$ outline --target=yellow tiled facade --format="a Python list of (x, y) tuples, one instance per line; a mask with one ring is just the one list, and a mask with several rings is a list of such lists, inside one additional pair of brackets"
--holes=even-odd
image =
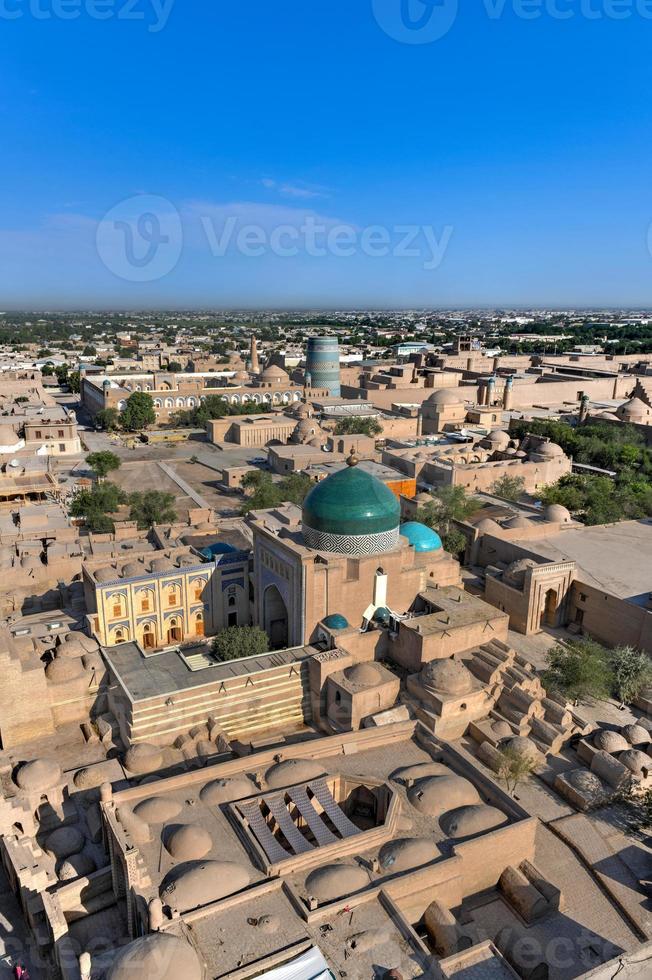
[(98, 567), (94, 570), (84, 569), (84, 579), (90, 628), (103, 646), (111, 646), (136, 639), (145, 650), (158, 649), (215, 633), (229, 626), (250, 624), (248, 570), (248, 556), (242, 552), (219, 557), (214, 561), (202, 561), (201, 557), (184, 550), (182, 554), (156, 558), (147, 562), (130, 562), (121, 569), (114, 565)]

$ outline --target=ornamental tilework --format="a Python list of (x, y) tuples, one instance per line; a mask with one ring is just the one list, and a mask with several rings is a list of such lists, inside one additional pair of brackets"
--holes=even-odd
[(313, 529), (303, 524), (303, 537), (308, 547), (314, 550), (337, 554), (362, 557), (391, 551), (399, 544), (399, 529), (395, 528), (388, 531), (365, 535), (343, 535), (330, 533)]

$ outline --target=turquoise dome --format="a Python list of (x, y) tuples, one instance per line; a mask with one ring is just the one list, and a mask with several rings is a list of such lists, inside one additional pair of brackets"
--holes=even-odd
[(349, 628), (349, 624), (346, 618), (338, 613), (327, 616), (323, 621), (324, 625), (329, 629), (338, 630)]
[(400, 507), (398, 499), (385, 484), (357, 465), (357, 460), (351, 457), (346, 468), (336, 472), (315, 486), (304, 500), (302, 518), (304, 539), (310, 548), (338, 553), (355, 555), (370, 554), (392, 550), (397, 544), (400, 519)]
[(389, 610), (385, 607), (380, 607), (375, 610), (372, 617), (373, 621), (383, 624), (389, 623), (390, 618), (390, 614)]
[(440, 536), (435, 531), (424, 524), (412, 521), (404, 523), (400, 528), (400, 534), (405, 537), (414, 548), (416, 552), (424, 553), (443, 549), (442, 542)]

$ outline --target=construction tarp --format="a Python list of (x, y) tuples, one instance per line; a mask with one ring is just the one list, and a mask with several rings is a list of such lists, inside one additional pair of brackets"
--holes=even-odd
[(280, 967), (274, 969), (261, 975), (259, 980), (334, 980), (334, 976), (318, 947), (313, 947), (296, 959)]

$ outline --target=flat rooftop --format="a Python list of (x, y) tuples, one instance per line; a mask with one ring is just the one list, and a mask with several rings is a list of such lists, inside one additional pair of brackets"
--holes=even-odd
[(652, 588), (650, 569), (652, 565), (652, 520), (648, 519), (600, 526), (570, 528), (540, 540), (522, 540), (515, 543), (554, 562), (575, 561), (581, 570), (581, 580), (589, 585), (637, 605), (646, 605)]
[[(197, 644), (183, 649), (183, 655), (178, 647), (145, 656), (139, 645), (132, 641), (109, 648), (103, 648), (103, 655), (111, 670), (118, 679), (132, 702), (168, 695), (177, 691), (251, 675), (278, 666), (300, 663), (316, 653), (314, 648), (302, 647), (274, 652), (246, 659), (221, 663), (210, 660), (210, 644)], [(189, 664), (197, 657), (208, 660), (201, 669), (193, 669)]]
[(488, 622), (505, 615), (501, 611), (463, 589), (452, 586), (442, 588), (428, 589), (418, 595), (432, 607), (436, 607), (436, 611), (420, 613), (402, 622), (402, 626), (409, 629), (417, 629), (423, 635), (438, 634), (477, 623)]
[[(392, 467), (387, 466), (372, 460), (363, 459), (358, 462), (358, 468), (368, 473), (378, 479), (384, 482), (390, 481), (405, 480), (405, 475)], [(328, 476), (343, 469), (347, 466), (346, 462), (322, 462), (324, 463), (313, 464), (310, 468), (310, 473), (317, 473), (324, 476)]]

